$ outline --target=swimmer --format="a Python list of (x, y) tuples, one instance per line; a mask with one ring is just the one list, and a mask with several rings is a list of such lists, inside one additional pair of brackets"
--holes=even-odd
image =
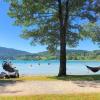
[(50, 63), (47, 64), (50, 65)]
[(40, 63), (37, 64), (40, 65)]

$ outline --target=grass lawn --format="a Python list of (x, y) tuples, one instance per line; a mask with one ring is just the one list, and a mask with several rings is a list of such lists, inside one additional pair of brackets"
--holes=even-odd
[(100, 100), (100, 94), (70, 94), (68, 95), (40, 95), (26, 96), (0, 96), (0, 100)]
[(67, 80), (78, 81), (76, 80), (82, 81), (86, 81), (84, 80), (91, 81), (100, 80), (100, 75), (69, 75), (65, 77), (49, 76), (26, 76), (18, 78), (6, 79), (1, 79), (0, 81), (7, 81), (5, 80), (9, 81), (7, 80), (11, 81), (9, 80), (23, 81), (33, 81), (31, 80), (36, 81), (53, 81), (62, 80), (69, 81)]

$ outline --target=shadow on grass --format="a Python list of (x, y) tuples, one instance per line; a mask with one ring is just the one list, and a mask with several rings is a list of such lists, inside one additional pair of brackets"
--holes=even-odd
[(24, 82), (20, 80), (17, 80), (13, 79), (15, 80), (11, 79), (0, 79), (0, 94), (4, 94), (4, 93), (8, 94), (9, 93), (13, 94), (16, 93), (21, 92), (21, 90), (10, 90), (5, 87), (9, 86), (8, 87), (10, 86), (11, 87), (18, 82)]
[(96, 88), (100, 88), (100, 81), (74, 81), (72, 82), (78, 85), (76, 86), (83, 87), (89, 87)]
[(69, 80), (76, 81), (93, 81), (100, 80), (100, 75), (66, 75), (68, 76), (60, 77), (56, 76), (52, 77), (53, 76), (47, 78), (58, 80), (71, 81)]
[(0, 79), (0, 87), (3, 86), (12, 85), (18, 82), (24, 82), (21, 80), (17, 80), (13, 79), (15, 80), (11, 79)]

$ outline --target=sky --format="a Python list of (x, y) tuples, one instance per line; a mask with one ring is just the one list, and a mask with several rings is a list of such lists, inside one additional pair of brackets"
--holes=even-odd
[[(30, 45), (30, 41), (28, 40), (22, 39), (20, 36), (20, 35), (22, 32), (22, 28), (17, 26), (14, 26), (13, 23), (13, 19), (12, 19), (7, 15), (8, 7), (9, 7), (7, 3), (2, 2), (2, 0), (0, 0), (0, 47), (14, 48), (15, 49), (26, 51), (33, 53), (42, 52), (42, 51), (46, 51), (46, 46), (36, 45), (37, 46), (32, 46)], [(97, 44), (93, 44), (91, 40), (83, 40), (85, 41), (80, 41), (79, 45), (75, 48), (69, 48), (67, 49), (72, 49), (87, 50), (91, 51), (94, 50), (98, 50), (100, 49), (98, 45)]]

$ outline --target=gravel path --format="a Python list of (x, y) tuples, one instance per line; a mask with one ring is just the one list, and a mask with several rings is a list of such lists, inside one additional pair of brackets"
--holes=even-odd
[(12, 81), (14, 82), (0, 82), (0, 95), (29, 95), (44, 94), (62, 94), (77, 93), (91, 93), (96, 92), (94, 93), (99, 92), (100, 94), (100, 81), (30, 81), (16, 82)]

